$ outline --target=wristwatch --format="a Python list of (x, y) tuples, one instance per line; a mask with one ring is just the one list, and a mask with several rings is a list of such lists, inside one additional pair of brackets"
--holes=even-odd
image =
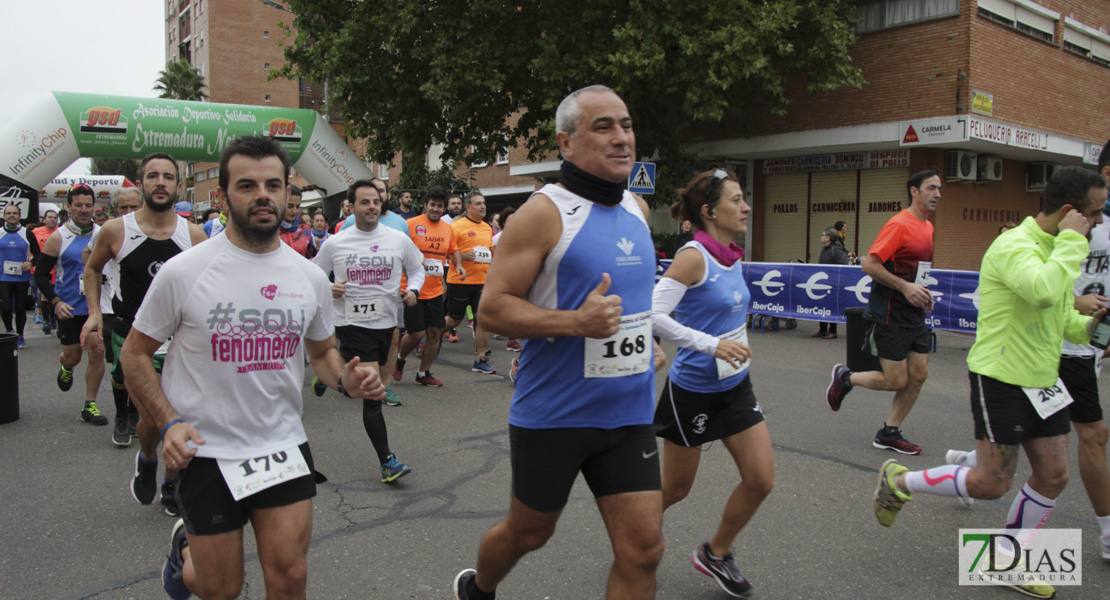
[(353, 398), (346, 390), (343, 385), (342, 380), (341, 374), (337, 379), (337, 391), (346, 397)]

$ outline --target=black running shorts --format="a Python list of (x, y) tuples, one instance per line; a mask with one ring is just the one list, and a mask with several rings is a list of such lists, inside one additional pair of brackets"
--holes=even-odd
[(407, 332), (416, 333), (422, 332), (429, 328), (437, 328), (442, 329), (446, 327), (444, 308), (444, 295), (425, 300), (418, 300), (415, 306), (404, 306), (404, 325)]
[(61, 345), (65, 346), (79, 344), (81, 331), (87, 321), (88, 315), (75, 315), (71, 318), (67, 319), (58, 318), (58, 331), (60, 334)]
[(719, 392), (695, 392), (681, 387), (667, 378), (654, 417), (656, 435), (681, 446), (694, 447), (740, 433), (765, 420), (754, 394), (749, 375), (731, 389)]
[(1064, 355), (1061, 359), (1059, 370), (1059, 376), (1075, 402), (1067, 407), (1072, 422), (1081, 423), (1095, 423), (1103, 420), (1103, 412), (1100, 402), (1098, 386), (1098, 375), (1095, 357), (1070, 356)]
[(360, 357), (360, 362), (365, 364), (375, 362), (380, 365), (384, 365), (388, 360), (393, 333), (395, 328), (379, 329), (371, 329), (350, 325), (336, 327), (336, 336), (339, 342), (339, 351), (345, 362), (349, 361), (356, 356)]
[(930, 351), (931, 331), (927, 326), (907, 327), (877, 323), (872, 323), (867, 336), (871, 354), (880, 358), (893, 361), (903, 361), (907, 359), (909, 351), (925, 355)]
[(514, 496), (532, 510), (548, 513), (561, 510), (565, 505), (577, 476), (581, 472), (595, 497), (642, 491), (661, 490), (658, 450), (653, 425), (635, 425), (615, 429), (581, 428), (529, 429), (510, 425), (512, 488)]
[(316, 484), (313, 459), (307, 442), (299, 446), (311, 473), (266, 489), (238, 501), (234, 500), (216, 460), (211, 458), (194, 458), (185, 470), (178, 472), (175, 496), (188, 533), (195, 535), (213, 535), (242, 529), (248, 523), (251, 510), (284, 506), (312, 498), (316, 495)]
[(1005, 383), (989, 377), (969, 372), (971, 384), (971, 407), (975, 428), (975, 439), (1002, 445), (1018, 445), (1029, 439), (1065, 435), (1070, 432), (1069, 410), (1063, 409), (1044, 419), (1037, 413), (1028, 397), (1020, 386)]
[(465, 319), (467, 307), (470, 307), (477, 323), (478, 306), (483, 288), (483, 284), (468, 284), (462, 283), (458, 284), (448, 283), (446, 294), (447, 298), (446, 315), (455, 320)]

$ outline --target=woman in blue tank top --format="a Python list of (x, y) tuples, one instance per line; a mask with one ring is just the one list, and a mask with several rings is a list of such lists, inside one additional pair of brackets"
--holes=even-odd
[(679, 346), (654, 416), (658, 436), (664, 439), (662, 484), (665, 509), (685, 498), (691, 489), (700, 460), (702, 444), (721, 439), (737, 465), (741, 480), (726, 502), (723, 515), (714, 536), (695, 549), (690, 557), (696, 569), (713, 578), (723, 590), (734, 596), (747, 595), (753, 588), (737, 569), (730, 545), (773, 487), (774, 473), (772, 448), (768, 429), (752, 388), (748, 371), (751, 354), (747, 341), (746, 318), (750, 296), (740, 265), (743, 252), (731, 239), (748, 231), (749, 208), (736, 175), (719, 168), (696, 175), (680, 194), (670, 213), (678, 221), (689, 220), (694, 226), (693, 240), (683, 246), (654, 290), (652, 313), (654, 333)]

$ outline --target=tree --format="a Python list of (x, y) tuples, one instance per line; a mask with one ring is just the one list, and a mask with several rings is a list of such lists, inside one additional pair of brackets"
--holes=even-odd
[(838, 0), (616, 0), (507, 2), (503, 0), (398, 0), (382, 3), (359, 0), (289, 0), (297, 35), (284, 52), (288, 62), (276, 75), (329, 82), (329, 112), (347, 121), (350, 134), (366, 138), (370, 159), (386, 163), (400, 150), (406, 167), (433, 142), (443, 143), (443, 157), (472, 163), (487, 162), (520, 139), (534, 161), (554, 148), (554, 110), (568, 91), (599, 82), (610, 86), (625, 99), (636, 122), (637, 150), (641, 156), (656, 156), (664, 171), (685, 162), (679, 148), (700, 125), (744, 118), (746, 109), (757, 103), (780, 115), (787, 111), (787, 82), (802, 79), (811, 94), (863, 83), (862, 75), (852, 64), (847, 50), (854, 39), (853, 6)]
[(185, 60), (167, 63), (166, 68), (160, 72), (153, 89), (162, 93), (158, 97), (192, 101), (202, 101), (208, 98), (208, 94), (203, 90), (207, 87), (201, 74), (198, 69)]
[(92, 173), (96, 175), (121, 175), (134, 182), (138, 182), (138, 170), (139, 162), (133, 159), (119, 158), (92, 158)]

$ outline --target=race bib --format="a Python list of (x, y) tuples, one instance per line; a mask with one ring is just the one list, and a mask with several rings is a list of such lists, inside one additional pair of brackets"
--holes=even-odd
[(650, 311), (622, 316), (620, 330), (614, 335), (603, 339), (585, 338), (584, 377), (589, 378), (601, 378), (629, 376), (647, 372), (652, 368), (652, 355), (653, 343)]
[(915, 284), (923, 287), (927, 287), (927, 283), (930, 276), (931, 268), (931, 262), (924, 261), (920, 261), (915, 281)]
[(294, 446), (286, 450), (260, 457), (244, 459), (216, 459), (232, 497), (237, 501), (276, 485), (293, 479), (312, 474), (298, 446)]
[(3, 261), (3, 270), (6, 275), (13, 275), (17, 276), (22, 275), (22, 263), (13, 261)]
[[(747, 369), (750, 364), (750, 359), (744, 362), (738, 367), (728, 361), (716, 357), (716, 364), (718, 375), (718, 379), (722, 380), (737, 374)], [(739, 328), (719, 336), (721, 340), (731, 340), (746, 345), (748, 344), (748, 340), (746, 328), (746, 324), (742, 324)]]
[(442, 277), (444, 272), (442, 259), (425, 259), (423, 262), (423, 266), (427, 276)]
[(1047, 388), (1022, 388), (1040, 417), (1045, 419), (1071, 404), (1074, 400), (1059, 377), (1054, 385)]
[(366, 291), (348, 292), (344, 295), (345, 319), (349, 322), (365, 322), (377, 320), (384, 317), (384, 294)]
[(490, 263), (492, 260), (492, 252), (489, 247), (476, 246), (471, 249), (475, 255), (473, 262), (478, 263)]

